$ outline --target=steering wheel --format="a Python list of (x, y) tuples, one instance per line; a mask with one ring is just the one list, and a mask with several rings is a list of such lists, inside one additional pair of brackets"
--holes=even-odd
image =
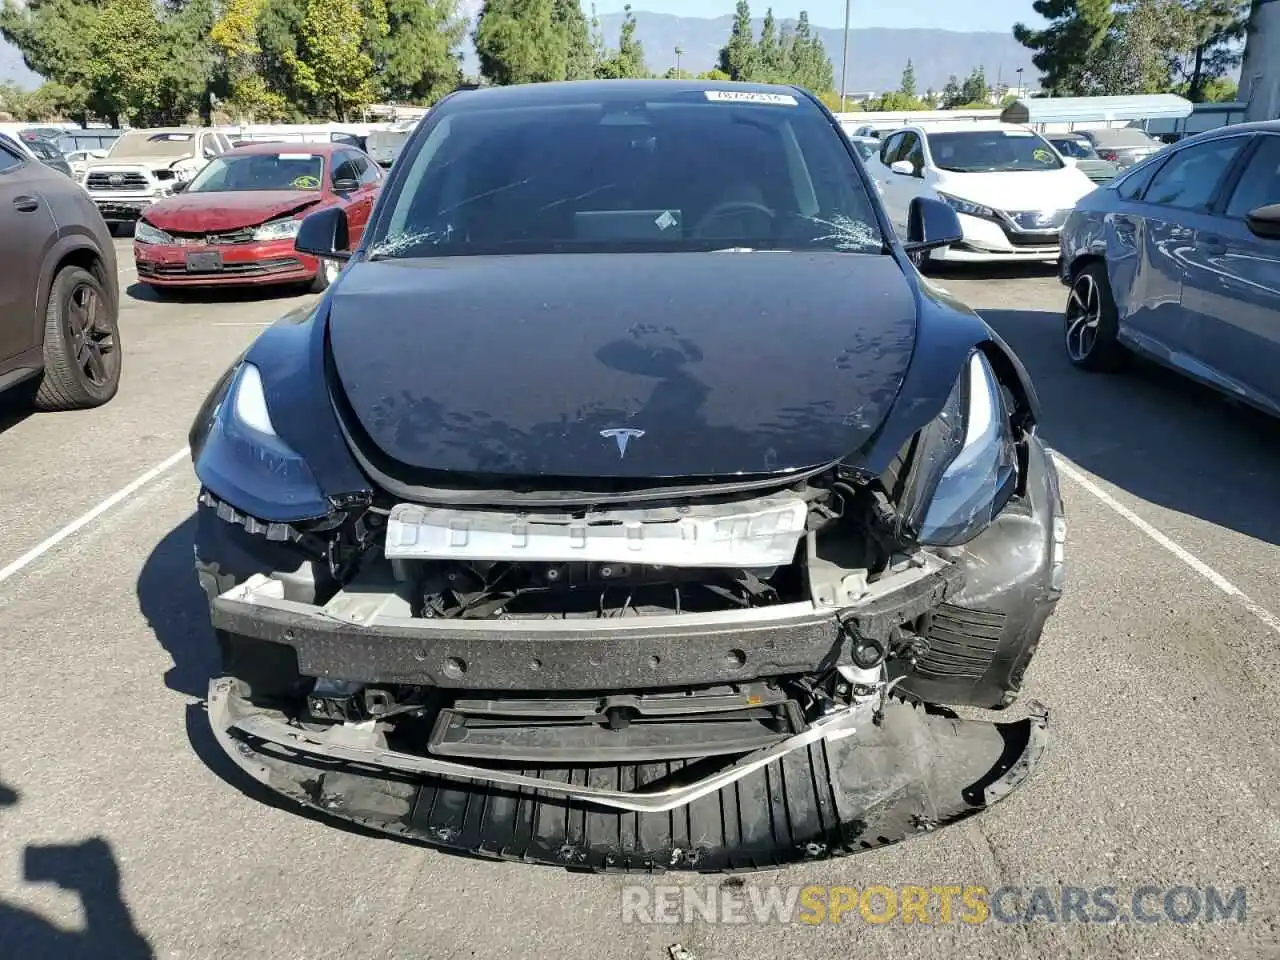
[(318, 189), (320, 186), (320, 179), (311, 175), (304, 175), (296, 178), (290, 183), (292, 187), (298, 189)]
[(750, 211), (763, 214), (772, 220), (776, 217), (775, 211), (761, 203), (749, 200), (730, 200), (719, 203), (712, 208), (699, 219), (694, 227), (692, 232), (694, 236), (700, 236), (707, 225), (715, 220), (736, 212)]

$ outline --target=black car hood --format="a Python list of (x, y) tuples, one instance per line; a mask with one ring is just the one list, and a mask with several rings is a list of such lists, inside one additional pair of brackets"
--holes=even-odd
[(856, 451), (877, 430), (895, 400), (915, 344), (917, 306), (912, 286), (892, 257), (854, 254), (748, 253), (537, 255), (354, 262), (331, 293), (329, 333), (333, 362), (358, 444), (401, 467), (424, 471), (524, 477), (625, 479), (763, 476), (819, 466)]

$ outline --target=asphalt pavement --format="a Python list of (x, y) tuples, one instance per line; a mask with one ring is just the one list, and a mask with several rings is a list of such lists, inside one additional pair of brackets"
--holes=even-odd
[[(1280, 504), (1280, 425), (1143, 364), (1120, 376), (1089, 376), (1069, 368), (1058, 342), (1063, 291), (1051, 273), (1029, 268), (950, 271), (934, 280), (980, 310), (1021, 355), (1041, 391), (1044, 434), (1063, 460), (1071, 583), (1029, 673), (1026, 694), (1051, 708), (1051, 752), (1033, 779), (1005, 803), (954, 827), (856, 858), (737, 878), (593, 876), (467, 859), (342, 829), (269, 802), (234, 773), (209, 736), (200, 701), (217, 658), (191, 565), (191, 522), (196, 485), (183, 451), (190, 419), (211, 383), (266, 323), (304, 300), (290, 295), (205, 296), (163, 302), (151, 297), (124, 266), (124, 385), (113, 404), (85, 413), (27, 415), (9, 402), (0, 414), (0, 958), (331, 958), (578, 957), (658, 960), (678, 943), (696, 960), (815, 957), (1280, 957)], [(981, 924), (930, 912), (930, 924), (853, 908), (840, 923), (731, 922), (704, 909), (711, 893), (748, 900), (811, 885), (866, 891), (871, 886), (1018, 888)], [(1062, 888), (1116, 887), (1117, 920), (1101, 924), (1060, 908)], [(686, 897), (704, 908), (627, 917), (623, 903)], [(1205, 921), (1209, 888), (1224, 901), (1241, 887), (1246, 897), (1233, 919)], [(1145, 914), (1130, 910), (1134, 892), (1146, 887)], [(1030, 923), (1016, 915), (1035, 902)]]

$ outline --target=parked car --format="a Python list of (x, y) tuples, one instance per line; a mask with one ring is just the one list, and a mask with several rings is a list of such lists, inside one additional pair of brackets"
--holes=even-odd
[(295, 145), (255, 144), (239, 147), (214, 159), (188, 184), (176, 184), (177, 194), (149, 206), (135, 227), (134, 254), (139, 279), (159, 290), (191, 286), (308, 283), (316, 293), (326, 288), (341, 268), (337, 258), (318, 260), (293, 249), (302, 216), (319, 208), (334, 207), (344, 210), (352, 243), (358, 243), (382, 182), (381, 171), (365, 154), (340, 144), (316, 143)]
[(20, 135), (19, 139), (23, 147), (39, 161), (73, 179), (74, 175), (68, 161), (53, 141), (38, 136), (33, 133), (24, 132)]
[(368, 148), (367, 137), (360, 135), (343, 131), (335, 131), (330, 134), (330, 142), (352, 147), (363, 153), (368, 153)]
[(914, 125), (883, 136), (879, 158), (871, 164), (891, 220), (900, 232), (905, 231), (912, 201), (922, 197), (942, 200), (959, 213), (964, 238), (953, 246), (929, 252), (924, 261), (992, 262), (999, 261), (1053, 261), (1059, 257), (1059, 231), (1076, 202), (1095, 188), (1093, 182), (1038, 134), (1023, 126), (991, 122), (976, 122), (962, 127)]
[(105, 224), (84, 191), (65, 175), (27, 155), (9, 137), (0, 137), (0, 257), (5, 267), (0, 273), (0, 390), (22, 384), (32, 389), (35, 406), (43, 410), (63, 410), (98, 406), (110, 400), (117, 392), (121, 369), (121, 350), (117, 319), (119, 296), (115, 251)]
[(1101, 159), (1115, 163), (1122, 168), (1130, 167), (1163, 149), (1165, 144), (1151, 137), (1142, 130), (1134, 127), (1117, 127), (1110, 128), (1076, 131), (1090, 141)]
[[(484, 88), (444, 97), (409, 139), (364, 236), (321, 303), (267, 329), (213, 387), (189, 434), (199, 492), (194, 548), (226, 674), (211, 683), (207, 715), (231, 761), (288, 798), (402, 837), (509, 858), (597, 869), (748, 869), (856, 852), (950, 823), (1006, 796), (1038, 763), (1046, 735), (1043, 715), (998, 724), (920, 705), (1008, 706), (1062, 590), (1065, 525), (1053, 464), (1037, 433), (1034, 394), (1022, 364), (980, 317), (919, 277), (907, 255), (960, 239), (958, 215), (942, 202), (917, 196), (901, 241), (828, 110), (800, 88), (697, 81), (579, 81)], [(320, 258), (347, 257), (349, 211), (334, 205), (304, 219), (295, 246)]]
[(881, 145), (878, 139), (872, 137), (858, 136), (851, 136), (850, 140), (864, 161), (868, 161), (877, 156)]
[(64, 155), (70, 168), (72, 177), (79, 183), (83, 183), (84, 176), (89, 162), (93, 160), (104, 159), (108, 152), (104, 150), (76, 150)]
[(1095, 183), (1105, 183), (1113, 179), (1122, 169), (1117, 163), (1100, 158), (1090, 140), (1081, 134), (1067, 133), (1065, 134), (1047, 134), (1046, 138), (1062, 156), (1073, 159), (1077, 168)]
[(55, 142), (65, 155), (78, 151), (100, 151), (104, 157), (118, 138), (125, 132), (118, 129), (93, 127), (73, 130), (62, 130)]
[(83, 184), (113, 231), (124, 225), (134, 223), (145, 210), (158, 201), (172, 195), (176, 185), (190, 180), (209, 160), (222, 154), (232, 146), (223, 133), (206, 128), (131, 129), (113, 143), (106, 158), (87, 162)]
[(390, 169), (419, 121), (408, 121), (395, 125), (390, 129), (372, 131), (367, 138), (368, 152), (381, 167)]
[(1064, 329), (1067, 356), (1075, 365), (1092, 370), (1115, 370), (1135, 352), (1272, 413), (1280, 415), (1280, 122), (1227, 126), (1183, 140), (1163, 154), (1137, 166), (1081, 203), (1063, 232), (1062, 280), (1070, 287)]

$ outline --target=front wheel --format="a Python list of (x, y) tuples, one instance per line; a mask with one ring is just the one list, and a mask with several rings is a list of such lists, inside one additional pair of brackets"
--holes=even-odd
[(1068, 358), (1075, 366), (1092, 371), (1114, 371), (1122, 368), (1130, 356), (1127, 350), (1118, 340), (1118, 312), (1111, 290), (1105, 264), (1100, 262), (1089, 263), (1078, 273), (1071, 286), (1064, 317), (1064, 340)]
[(118, 390), (121, 367), (121, 357), (116, 307), (110, 301), (97, 277), (85, 269), (69, 266), (59, 271), (52, 284), (46, 314), (44, 340), (44, 372), (36, 393), (35, 404), (38, 409), (49, 411), (79, 409), (99, 406), (110, 400)]

